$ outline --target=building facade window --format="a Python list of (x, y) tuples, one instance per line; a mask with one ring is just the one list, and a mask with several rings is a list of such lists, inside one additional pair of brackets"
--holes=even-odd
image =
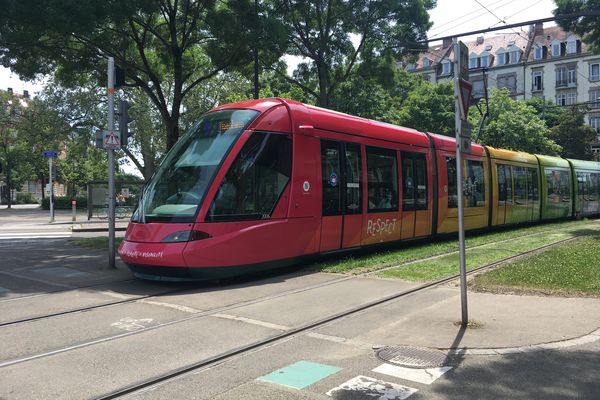
[(543, 71), (539, 70), (537, 71), (533, 71), (532, 74), (532, 91), (543, 91)]
[(479, 57), (476, 56), (478, 55), (471, 55), (469, 59), (469, 69), (475, 69), (479, 67)]
[(600, 108), (600, 89), (594, 89), (589, 92), (589, 102), (590, 108), (595, 109)]
[(552, 57), (559, 57), (563, 54), (561, 54), (562, 44), (558, 40), (554, 40), (552, 43)]
[(557, 87), (566, 86), (567, 84), (567, 68), (565, 67), (557, 67), (556, 72), (556, 85)]
[(594, 64), (590, 64), (590, 81), (595, 81), (600, 80), (600, 63), (592, 63)]
[(570, 86), (575, 86), (577, 83), (577, 74), (576, 67), (572, 66), (574, 67), (568, 67), (567, 70), (567, 85)]
[(535, 46), (534, 51), (534, 60), (539, 60), (543, 59), (543, 46), (542, 46), (538, 44), (538, 45)]
[(592, 127), (598, 131), (600, 131), (600, 116), (593, 116), (589, 118), (589, 123), (591, 127)]
[(452, 72), (452, 64), (448, 59), (444, 59), (442, 62), (442, 75), (450, 75)]
[(577, 45), (577, 40), (573, 38), (571, 40), (571, 38), (567, 41), (566, 46), (566, 53), (569, 54), (576, 54), (578, 46)]
[(566, 105), (567, 98), (565, 93), (561, 93), (556, 95), (556, 104), (562, 106)]
[(519, 62), (520, 58), (520, 51), (518, 50), (514, 51), (511, 51), (509, 54), (509, 63), (512, 64), (516, 64)]
[(499, 66), (507, 64), (506, 63), (506, 54), (504, 50), (505, 49), (499, 49), (496, 54), (497, 58), (497, 63)]
[(577, 93), (575, 92), (568, 92), (566, 95), (566, 105), (573, 105), (577, 103)]
[(501, 75), (497, 77), (497, 85), (498, 89), (507, 88), (512, 95), (516, 94), (516, 89), (517, 85), (516, 80), (516, 74), (511, 74), (507, 75)]

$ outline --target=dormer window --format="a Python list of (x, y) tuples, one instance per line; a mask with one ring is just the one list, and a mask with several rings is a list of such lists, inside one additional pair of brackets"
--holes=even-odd
[(496, 53), (498, 61), (497, 62), (499, 66), (507, 64), (506, 63), (506, 53), (504, 49), (502, 48), (500, 48)]
[(430, 67), (431, 63), (431, 60), (425, 57), (423, 60), (423, 67), (426, 68)]
[(442, 67), (442, 75), (450, 75), (452, 72), (452, 62), (450, 61), (451, 60), (445, 59), (441, 61)]
[(534, 60), (542, 60), (544, 57), (544, 46), (537, 44), (534, 48)]
[(477, 54), (473, 53), (469, 56), (469, 69), (475, 69), (479, 67), (479, 58)]
[(520, 51), (518, 50), (514, 51), (511, 51), (509, 54), (509, 60), (510, 64), (516, 64), (519, 62), (520, 58)]
[(559, 41), (555, 39), (556, 40), (552, 41), (552, 57), (560, 57), (562, 54), (562, 43)]
[(571, 41), (567, 42), (566, 50), (567, 54), (573, 54), (577, 53), (577, 45), (576, 41)]
[(481, 54), (480, 59), (480, 65), (482, 68), (486, 68), (490, 66), (490, 61), (491, 57), (490, 57), (489, 53), (485, 52)]
[(414, 71), (416, 67), (414, 63), (408, 63), (407, 66), (407, 70), (410, 71)]

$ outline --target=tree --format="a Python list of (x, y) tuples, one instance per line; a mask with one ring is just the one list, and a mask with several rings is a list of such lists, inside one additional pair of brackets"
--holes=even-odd
[[(600, 9), (600, 0), (555, 0), (557, 7), (554, 11), (554, 15), (558, 18), (556, 22), (566, 31), (574, 32), (579, 35), (593, 53), (600, 53), (600, 16), (597, 14)], [(589, 16), (577, 17), (565, 17), (571, 14), (581, 14), (586, 12)]]
[[(489, 119), (481, 134), (479, 143), (485, 145), (512, 150), (551, 155), (556, 155), (561, 151), (561, 147), (548, 137), (549, 131), (544, 121), (540, 119), (535, 108), (528, 105), (524, 102), (511, 99), (509, 91), (505, 89), (499, 90), (495, 89), (491, 91), (489, 102)], [(476, 123), (475, 113), (471, 113), (470, 118), (472, 124)]]
[[(306, 62), (299, 64), (290, 81), (299, 86), (321, 106), (328, 106), (337, 88), (350, 77), (360, 59), (366, 59), (371, 56), (392, 53), (397, 56), (404, 54), (408, 48), (424, 48), (424, 43), (416, 44), (426, 39), (426, 32), (431, 25), (427, 11), (435, 6), (435, 0), (379, 0), (375, 1), (359, 0), (342, 1), (338, 0), (300, 1), (296, 0), (273, 0), (280, 11), (280, 19), (290, 30), (290, 54), (306, 58)], [(358, 42), (356, 48), (353, 44), (351, 35), (355, 35)], [(285, 76), (285, 72), (280, 73)]]
[(564, 112), (560, 123), (551, 129), (550, 136), (554, 141), (562, 147), (561, 156), (567, 158), (572, 158), (586, 160), (591, 160), (593, 155), (591, 149), (591, 142), (595, 140), (597, 135), (595, 129), (585, 123), (585, 114), (587, 110), (580, 107), (575, 106), (569, 108), (568, 112)]
[(247, 65), (251, 59), (250, 44), (255, 33), (247, 28), (256, 17), (253, 3), (246, 0), (228, 0), (221, 2), (210, 0), (133, 0), (125, 2), (111, 0), (107, 1), (85, 0), (66, 2), (58, 0), (50, 0), (42, 3), (17, 0), (4, 0), (0, 5), (3, 11), (0, 15), (0, 63), (25, 77), (32, 77), (40, 73), (52, 73), (57, 70), (57, 75), (64, 82), (79, 83), (75, 80), (83, 72), (94, 72), (98, 82), (105, 82), (106, 68), (105, 59), (112, 55), (118, 65), (126, 70), (127, 85), (140, 88), (147, 95), (159, 114), (166, 129), (167, 150), (176, 142), (180, 134), (179, 122), (184, 100), (197, 86), (227, 69)]
[(422, 131), (427, 131), (453, 137), (455, 136), (455, 124), (454, 87), (452, 82), (446, 82), (435, 84), (424, 81), (410, 92), (404, 103), (401, 111), (399, 115), (399, 124)]
[(26, 150), (22, 144), (22, 135), (19, 134), (18, 126), (23, 114), (27, 107), (27, 103), (20, 98), (9, 92), (0, 91), (0, 165), (5, 175), (7, 191), (4, 196), (9, 208), (11, 208), (12, 198), (11, 191), (18, 188), (23, 182), (24, 173), (20, 173), (24, 164), (20, 161), (26, 156)]
[(545, 121), (547, 127), (552, 128), (560, 123), (563, 119), (564, 109), (550, 100), (546, 100), (542, 98), (537, 97), (533, 97), (525, 100), (526, 104), (535, 108), (540, 118)]

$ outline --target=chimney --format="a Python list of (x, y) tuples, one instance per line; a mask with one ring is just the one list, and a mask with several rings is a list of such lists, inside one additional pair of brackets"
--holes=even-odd
[(445, 38), (443, 41), (442, 48), (447, 48), (452, 45), (453, 41), (452, 38)]
[(23, 97), (25, 98), (29, 98), (30, 96), (28, 90), (23, 90)]
[(544, 30), (543, 29), (543, 23), (536, 23), (534, 29), (534, 37), (543, 35)]
[(13, 90), (10, 86), (9, 88), (8, 86), (7, 91), (9, 94), (13, 94)]
[(476, 44), (479, 45), (483, 44), (484, 42), (484, 37), (482, 36), (478, 36), (476, 39)]

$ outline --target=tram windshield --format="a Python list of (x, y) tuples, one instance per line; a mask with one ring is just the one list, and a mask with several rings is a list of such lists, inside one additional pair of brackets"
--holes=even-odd
[[(252, 110), (238, 110), (217, 111), (207, 114), (177, 142), (175, 146), (171, 149), (153, 177), (149, 182), (140, 206), (143, 212), (145, 222), (193, 222), (198, 208), (216, 172), (232, 145), (244, 130), (259, 113)], [(138, 220), (142, 217), (139, 209), (134, 215), (133, 220)]]

